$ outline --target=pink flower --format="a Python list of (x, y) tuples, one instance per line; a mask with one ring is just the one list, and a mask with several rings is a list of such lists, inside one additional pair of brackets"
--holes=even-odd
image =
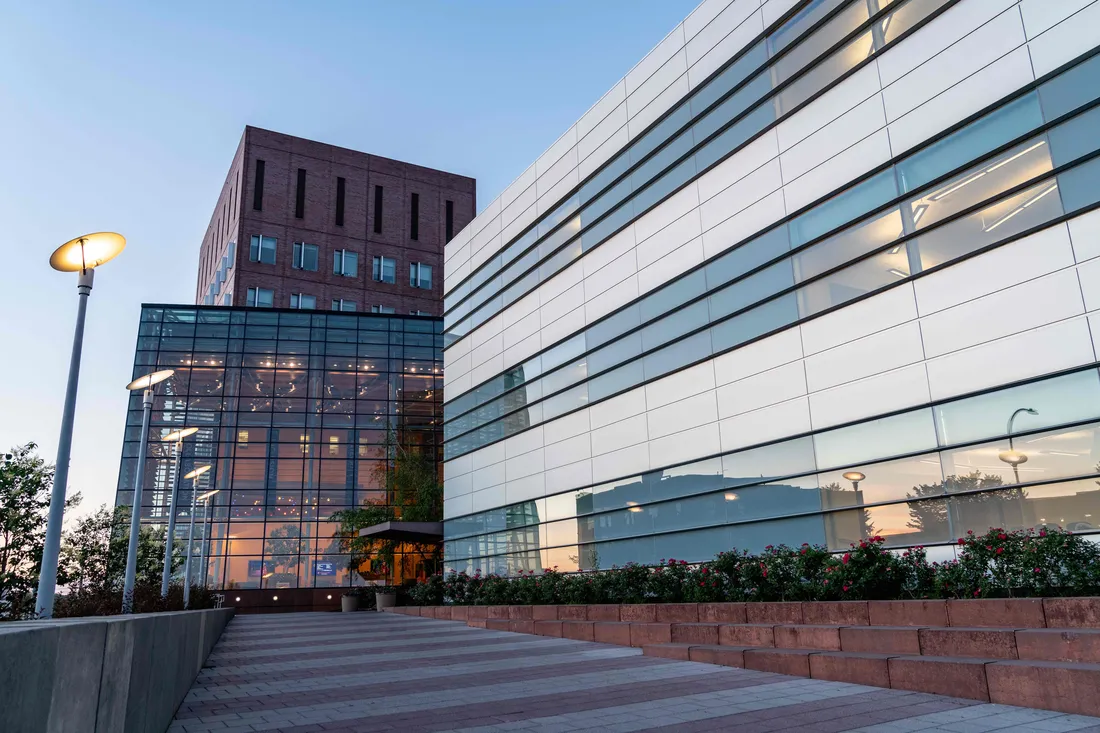
[(848, 564), (850, 560), (850, 553), (845, 553), (842, 558), (842, 564)]
[(964, 545), (966, 542), (967, 541), (963, 538), (959, 538), (958, 543), (960, 545)]
[(996, 550), (996, 554), (998, 554), (998, 555), (1003, 553), (1003, 548), (999, 547)]
[(980, 594), (980, 589), (976, 590), (975, 590), (973, 594), (974, 597), (978, 597)]
[(998, 539), (1002, 540), (1006, 540), (1008, 536), (1004, 533), (999, 533), (998, 535)]
[(846, 585), (843, 586), (843, 591), (847, 592), (848, 591), (850, 586)]
[(1039, 573), (1041, 572), (1040, 568), (1036, 567), (1035, 569), (1034, 567), (1034, 573)]

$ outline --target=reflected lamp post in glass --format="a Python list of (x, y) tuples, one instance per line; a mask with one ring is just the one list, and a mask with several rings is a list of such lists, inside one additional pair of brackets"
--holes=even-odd
[(203, 576), (202, 584), (203, 588), (207, 588), (207, 578), (208, 574), (207, 569), (206, 560), (209, 537), (207, 526), (210, 518), (209, 506), (212, 498), (215, 494), (219, 493), (220, 489), (215, 489), (205, 493), (197, 498), (203, 502), (204, 513), (203, 524), (203, 533), (201, 541), (200, 560), (200, 567), (202, 568)]
[(1016, 485), (1020, 483), (1018, 469), (1019, 465), (1027, 462), (1028, 456), (1014, 448), (1012, 433), (1015, 419), (1019, 414), (1024, 413), (1031, 415), (1039, 415), (1038, 411), (1032, 408), (1019, 408), (1013, 412), (1008, 421), (1006, 431), (1009, 441), (1009, 450), (998, 454), (999, 460), (1012, 466)]
[(865, 474), (857, 471), (852, 471), (842, 474), (843, 478), (851, 482), (854, 491), (858, 491), (859, 483), (866, 478)]
[(87, 302), (93, 287), (94, 269), (117, 256), (125, 247), (125, 238), (114, 232), (98, 232), (79, 237), (63, 244), (52, 253), (49, 261), (52, 268), (62, 272), (78, 272), (78, 308), (64, 402), (62, 419), (47, 526), (36, 598), (36, 617), (44, 619), (52, 618), (70, 457)]
[(161, 438), (162, 442), (175, 441), (174, 452), (173, 483), (170, 498), (168, 519), (162, 575), (161, 592), (162, 598), (167, 598), (169, 583), (172, 570), (172, 558), (176, 518), (178, 510), (177, 501), (180, 476), (180, 465), (182, 457), (184, 438), (194, 434), (198, 431), (198, 427), (187, 427), (172, 432)]
[(135, 379), (125, 387), (130, 391), (143, 390), (143, 417), (138, 450), (137, 466), (132, 507), (123, 595), (122, 614), (128, 614), (133, 612), (133, 597), (136, 574), (138, 543), (140, 528), (140, 516), (147, 447), (155, 385), (165, 380), (174, 374), (173, 368), (155, 372)]
[(191, 503), (187, 550), (186, 554), (184, 578), (184, 609), (188, 608), (189, 604), (192, 566), (194, 519), (197, 500), (196, 496), (198, 479), (212, 467), (208, 464), (194, 469), (182, 478), (193, 481), (191, 496)]

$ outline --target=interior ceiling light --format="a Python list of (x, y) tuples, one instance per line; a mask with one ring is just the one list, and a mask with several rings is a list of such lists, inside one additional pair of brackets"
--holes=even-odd
[(990, 225), (982, 230), (984, 232), (990, 232), (1019, 214), (1058, 188), (1056, 181), (1047, 188), (1036, 195)]
[(930, 201), (938, 201), (954, 192), (996, 170), (1014, 161), (1032, 151), (1046, 144), (1045, 141), (1039, 141), (1022, 151), (1006, 159), (993, 164), (970, 177), (942, 191), (938, 192), (930, 197)]

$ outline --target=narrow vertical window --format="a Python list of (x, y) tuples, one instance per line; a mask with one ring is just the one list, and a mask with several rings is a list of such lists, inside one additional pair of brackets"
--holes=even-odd
[(336, 188), (336, 201), (335, 224), (342, 227), (344, 223), (344, 214), (346, 187), (346, 182), (344, 177), (338, 177)]
[(253, 205), (253, 209), (257, 211), (262, 211), (263, 205), (264, 172), (265, 164), (263, 160), (257, 159), (255, 165), (254, 196)]
[(382, 228), (383, 208), (383, 186), (376, 185), (374, 188), (374, 224), (373, 229), (375, 234), (381, 234), (383, 230)]
[(297, 173), (296, 202), (295, 205), (295, 217), (301, 220), (304, 216), (305, 191), (306, 183), (306, 169), (298, 168)]
[(449, 242), (454, 237), (454, 202), (448, 199), (445, 203), (445, 242)]
[(418, 240), (419, 208), (419, 194), (412, 192), (410, 207), (410, 238), (413, 240)]

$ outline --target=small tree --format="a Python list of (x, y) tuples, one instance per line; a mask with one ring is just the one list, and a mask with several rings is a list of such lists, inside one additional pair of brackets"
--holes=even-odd
[[(33, 613), (33, 595), (40, 571), (55, 468), (35, 454), (36, 444), (28, 444), (11, 449), (12, 459), (0, 464), (0, 619), (22, 618)], [(80, 494), (75, 494), (66, 501), (66, 508), (79, 504)]]
[[(61, 569), (58, 579), (75, 591), (121, 587), (124, 580), (129, 537), (131, 508), (119, 505), (112, 510), (102, 504), (97, 511), (78, 520), (72, 528), (63, 535), (61, 553)], [(139, 527), (137, 569), (136, 576), (138, 580), (159, 583), (162, 575), (166, 530), (144, 525)], [(186, 552), (186, 542), (173, 542), (172, 573), (182, 567)]]
[(394, 567), (397, 552), (399, 548), (423, 561), (428, 575), (434, 573), (441, 561), (441, 545), (437, 542), (409, 542), (358, 536), (360, 529), (390, 521), (437, 522), (442, 520), (443, 490), (438, 478), (436, 462), (423, 452), (400, 442), (392, 429), (386, 436), (386, 460), (378, 467), (378, 482), (385, 488), (385, 499), (369, 502), (363, 506), (334, 513), (333, 520), (341, 523), (338, 532), (341, 550), (349, 555), (349, 568), (353, 570), (374, 559), (381, 561), (387, 572)]

